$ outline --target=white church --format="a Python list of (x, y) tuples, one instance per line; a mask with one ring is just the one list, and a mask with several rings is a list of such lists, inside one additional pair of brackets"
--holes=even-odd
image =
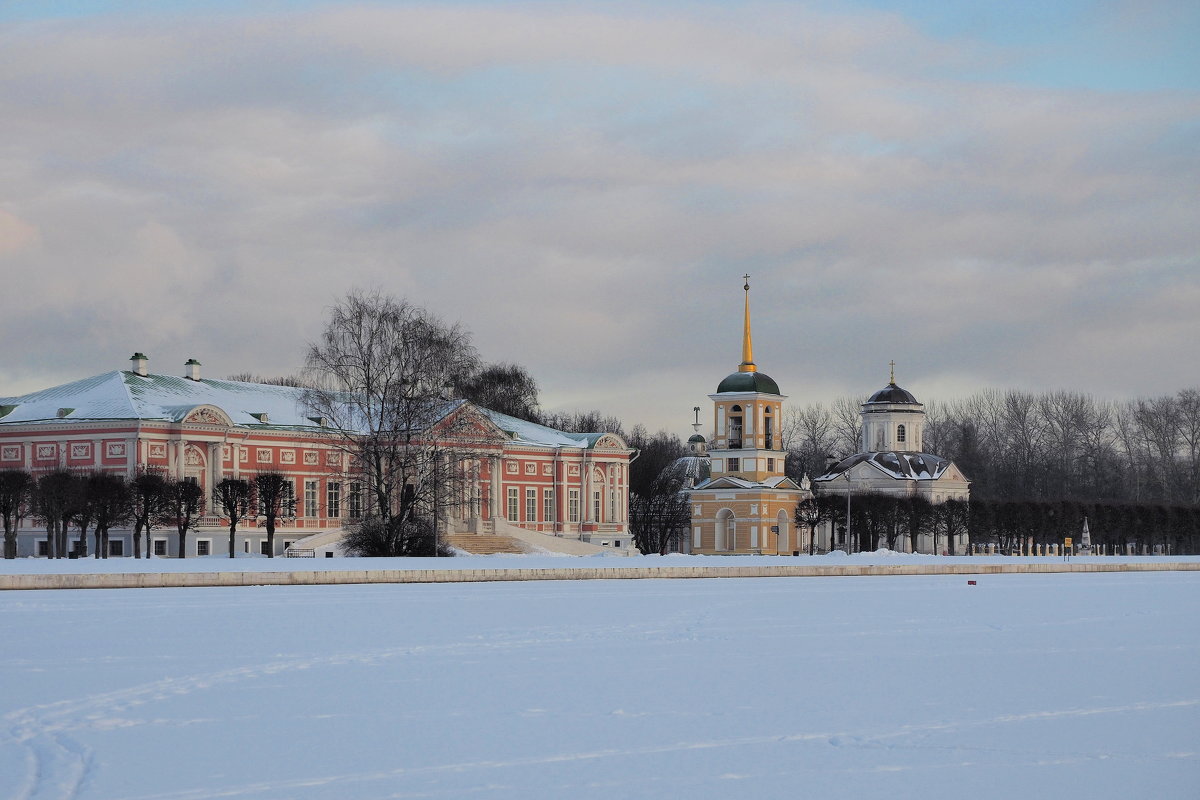
[[(849, 495), (851, 502), (854, 496), (868, 493), (904, 497), (921, 497), (936, 505), (951, 500), (969, 500), (970, 481), (952, 461), (923, 451), (923, 439), (926, 412), (923, 405), (909, 392), (895, 383), (894, 361), (888, 385), (871, 395), (861, 408), (861, 451), (839, 461), (812, 482), (813, 492), (825, 495)], [(820, 533), (827, 548), (838, 547), (831, 525), (826, 525)], [(967, 536), (965, 531), (954, 544), (954, 552), (966, 552)], [(918, 551), (933, 552), (933, 542), (922, 535)], [(908, 540), (902, 539), (905, 548)]]

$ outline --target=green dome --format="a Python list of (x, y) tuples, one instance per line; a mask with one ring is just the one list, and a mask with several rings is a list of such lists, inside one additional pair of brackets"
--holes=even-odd
[(773, 379), (761, 372), (734, 372), (721, 381), (717, 389), (717, 393), (751, 392), (781, 395), (778, 385)]

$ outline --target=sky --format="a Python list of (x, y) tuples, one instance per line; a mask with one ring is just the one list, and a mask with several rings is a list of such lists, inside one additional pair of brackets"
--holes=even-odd
[(202, 361), (205, 376), (296, 373), (330, 306), (352, 288), (382, 289), (467, 327), (485, 360), (519, 362), (538, 379), (547, 410), (595, 410), (688, 435), (693, 411), (739, 363), (743, 273), (750, 273), (756, 362), (795, 403), (824, 402), (881, 388), (895, 359), (897, 381), (923, 401), (953, 399), (984, 388), (1083, 391), (1109, 400), (1165, 394), (1200, 383), (1200, 52), (1200, 5), (1193, 2), (684, 2), (508, 3), (136, 2), (0, 0), (0, 395), (15, 395), (127, 365), (134, 350), (149, 354), (151, 371), (180, 375), (188, 357)]

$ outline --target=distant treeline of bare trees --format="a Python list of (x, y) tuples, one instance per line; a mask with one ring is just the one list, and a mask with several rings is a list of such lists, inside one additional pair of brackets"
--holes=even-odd
[[(1200, 389), (1189, 388), (1172, 395), (1126, 401), (1103, 400), (1079, 393), (1062, 391), (1037, 394), (1018, 391), (985, 390), (958, 401), (929, 403), (922, 450), (953, 460), (972, 481), (972, 497), (983, 500), (1107, 502), (1197, 505), (1200, 501)], [(823, 473), (828, 455), (843, 456), (859, 451), (861, 398), (843, 397), (830, 404), (793, 405), (786, 413), (783, 432), (790, 475), (796, 479), (805, 473), (814, 476)]]

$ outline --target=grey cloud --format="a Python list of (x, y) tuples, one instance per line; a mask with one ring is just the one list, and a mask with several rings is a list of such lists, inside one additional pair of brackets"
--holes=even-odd
[[(1197, 288), (1195, 207), (1198, 161), (1186, 133), (1200, 112), (1196, 94), (1108, 94), (965, 82), (954, 75), (977, 54), (961, 42), (935, 42), (892, 15), (832, 16), (771, 8), (770, 18), (676, 9), (672, 13), (550, 12), (540, 7), (495, 9), (358, 7), (268, 16), (85, 21), (16, 26), (0, 39), (0, 116), (11, 121), (0, 154), (0, 265), (7, 291), (23, 300), (1, 323), (5, 386), (27, 389), (119, 364), (135, 348), (149, 351), (158, 370), (197, 356), (215, 373), (293, 371), (330, 302), (352, 285), (380, 286), (468, 324), (488, 358), (524, 362), (541, 379), (550, 405), (595, 405), (656, 426), (682, 420), (738, 359), (741, 272), (752, 272), (758, 361), (798, 400), (869, 390), (890, 357), (909, 365), (904, 374), (945, 391), (979, 385), (1060, 386), (1135, 395), (1194, 382), (1147, 366), (1149, 349), (1172, 363), (1186, 363), (1197, 324), (1180, 303)], [(1111, 339), (1113, 364), (1100, 364), (1086, 342)]]

